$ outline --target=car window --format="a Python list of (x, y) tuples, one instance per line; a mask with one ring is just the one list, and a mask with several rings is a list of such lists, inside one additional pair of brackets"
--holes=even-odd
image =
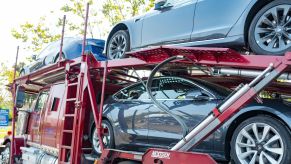
[(51, 111), (57, 111), (59, 106), (60, 100), (60, 98), (54, 97), (52, 106), (51, 107)]
[(161, 78), (159, 81), (159, 86), (157, 90), (155, 91), (154, 95), (156, 99), (185, 99), (187, 94), (190, 92), (200, 94), (201, 96), (201, 89), (189, 81), (181, 78), (171, 77), (167, 78)]
[(23, 107), (20, 109), (25, 110), (31, 110), (33, 105), (35, 102), (37, 98), (37, 94), (27, 93), (25, 93), (25, 101)]
[(113, 96), (117, 99), (121, 99), (126, 100), (141, 99), (140, 97), (143, 95), (143, 97), (145, 92), (147, 95), (145, 87), (140, 83), (138, 84), (137, 84), (133, 86), (123, 89), (120, 91), (115, 95)]
[(217, 96), (222, 97), (227, 97), (230, 93), (231, 95), (232, 90), (228, 88), (218, 85), (214, 83), (212, 83), (199, 79), (193, 79), (195, 83), (201, 85), (199, 86), (203, 85), (201, 86), (205, 87), (215, 93), (216, 93)]
[[(190, 95), (191, 97), (196, 96), (204, 95), (205, 96), (213, 97), (214, 96), (196, 85), (190, 81), (182, 78), (172, 77), (168, 77), (166, 78), (154, 79), (152, 83), (152, 93), (155, 98), (158, 99), (162, 100), (167, 99), (176, 99), (183, 100), (187, 99), (187, 96)], [(146, 89), (142, 83), (140, 83), (133, 86), (123, 89), (117, 93), (113, 96), (115, 99), (128, 100), (140, 99), (139, 100), (145, 99), (149, 99), (148, 92), (147, 94)]]
[(60, 41), (55, 41), (57, 42), (54, 42), (49, 45), (43, 50), (41, 52), (38, 57), (39, 58), (43, 58), (49, 55), (55, 55), (59, 50), (60, 45)]
[(40, 94), (36, 103), (35, 110), (34, 111), (36, 112), (41, 111), (44, 107), (47, 101), (48, 96), (48, 92), (46, 91), (45, 91)]
[(44, 64), (45, 62), (45, 66), (46, 65), (53, 63), (54, 59), (54, 55), (47, 55), (49, 56), (45, 57)]

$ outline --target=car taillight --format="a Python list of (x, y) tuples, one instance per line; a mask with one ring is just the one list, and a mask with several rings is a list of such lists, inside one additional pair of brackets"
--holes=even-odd
[(8, 131), (7, 134), (7, 135), (11, 136), (9, 135), (12, 135), (12, 131)]

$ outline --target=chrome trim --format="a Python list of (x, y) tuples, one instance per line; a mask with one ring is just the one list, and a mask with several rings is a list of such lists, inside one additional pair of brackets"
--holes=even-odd
[(45, 145), (41, 145), (36, 143), (30, 142), (32, 141), (27, 141), (27, 145), (37, 148), (42, 150), (48, 154), (58, 157), (59, 149)]

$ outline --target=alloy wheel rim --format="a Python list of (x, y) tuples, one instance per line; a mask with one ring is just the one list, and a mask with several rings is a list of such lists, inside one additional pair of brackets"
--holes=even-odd
[(126, 49), (126, 40), (124, 35), (119, 34), (119, 35), (114, 36), (111, 40), (110, 44), (109, 45), (109, 56), (111, 59), (115, 59), (122, 58), (124, 56)]
[(284, 154), (284, 146), (282, 138), (278, 132), (271, 126), (267, 124), (263, 123), (253, 123), (246, 126), (240, 131), (236, 139), (235, 146), (236, 154), (241, 164), (267, 164), (271, 163), (272, 164), (281, 162)]
[[(96, 127), (93, 133), (93, 146), (96, 152), (100, 154), (102, 153), (99, 140), (97, 133), (97, 129)], [(104, 146), (107, 147), (109, 145), (111, 136), (109, 129), (109, 128), (106, 124), (102, 124), (102, 126), (104, 129), (108, 129), (108, 133), (106, 134), (104, 134), (103, 139)]]
[(266, 11), (259, 19), (255, 27), (255, 39), (258, 46), (264, 50), (274, 53), (286, 50), (291, 46), (291, 5), (278, 5)]

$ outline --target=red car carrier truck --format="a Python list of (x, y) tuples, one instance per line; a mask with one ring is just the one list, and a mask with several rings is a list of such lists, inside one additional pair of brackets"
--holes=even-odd
[[(258, 93), (263, 90), (274, 92), (279, 92), (285, 95), (290, 94), (289, 84), (284, 86), (279, 82), (273, 80), (283, 75), (287, 77), (290, 72), (291, 54), (287, 52), (285, 56), (243, 55), (229, 49), (221, 48), (190, 48), (168, 47), (155, 47), (140, 51), (128, 53), (132, 58), (106, 61), (97, 61), (91, 54), (84, 54), (79, 58), (69, 61), (63, 60), (56, 64), (51, 65), (31, 74), (19, 78), (14, 81), (13, 88), (15, 95), (15, 106), (18, 110), (19, 118), (23, 115), (22, 123), (17, 126), (21, 134), (4, 142), (12, 145), (11, 150), (12, 162), (33, 163), (84, 163), (92, 151), (92, 144), (90, 140), (90, 124), (92, 118), (98, 130), (98, 137), (102, 138), (109, 131), (101, 127), (104, 97), (111, 95), (129, 83), (135, 83), (131, 75), (124, 74), (124, 70), (150, 70), (155, 67), (148, 80), (157, 72), (157, 68), (167, 64), (168, 67), (177, 67), (182, 65), (186, 67), (223, 68), (232, 68), (249, 70), (254, 69), (260, 72), (252, 81), (238, 87), (234, 91), (230, 96), (215, 108), (211, 112), (199, 125), (186, 134), (184, 138), (169, 150), (153, 148), (144, 153), (103, 148), (101, 156), (93, 158), (102, 163), (113, 163), (133, 161), (147, 163), (187, 163), (192, 160), (199, 160), (205, 163), (216, 163), (208, 154), (188, 152), (189, 148), (198, 144), (240, 109), (244, 105), (254, 98), (259, 100)], [(197, 76), (205, 79), (209, 78), (222, 80), (228, 79), (205, 74)], [(231, 83), (224, 83), (233, 89), (242, 80), (238, 80)], [(35, 101), (32, 106), (23, 103), (25, 99), (28, 103)], [(23, 109), (24, 104), (29, 108)]]
[[(15, 79), (12, 85), (12, 90), (14, 98), (14, 114), (12, 135), (4, 141), (8, 151), (2, 154), (3, 162), (31, 164), (56, 164), (69, 163), (73, 164), (90, 163), (135, 163), (156, 164), (199, 163), (212, 164), (216, 163), (209, 154), (189, 152), (191, 147), (196, 146), (221, 126), (243, 107), (253, 100), (261, 102), (259, 95), (262, 91), (287, 96), (291, 94), (290, 84), (285, 80), (290, 80), (291, 66), (291, 53), (287, 53), (283, 56), (249, 55), (243, 55), (227, 48), (195, 48), (160, 46), (128, 53), (129, 58), (104, 61), (97, 61), (92, 54), (82, 51), (81, 57), (71, 60), (60, 59), (57, 63), (50, 65), (24, 76)], [(104, 146), (104, 136), (108, 135), (110, 129), (102, 126), (104, 100), (126, 86), (135, 82), (147, 80), (145, 87), (149, 97), (156, 107), (173, 116), (170, 110), (165, 108), (156, 100), (151, 91), (153, 79), (162, 68), (168, 72), (174, 71), (174, 75), (183, 77), (187, 76), (199, 78), (233, 89), (233, 92), (220, 103), (216, 105), (202, 121), (192, 129), (186, 132), (180, 140), (168, 149), (163, 149), (155, 147), (149, 149), (145, 152), (140, 152), (114, 149)], [(93, 156), (92, 131), (95, 126), (97, 130), (93, 132), (99, 138), (100, 152), (97, 156)], [(137, 70), (147, 70), (151, 72), (146, 79), (138, 76)], [(18, 116), (18, 125), (13, 126)], [(84, 36), (83, 48), (85, 46), (86, 34)], [(260, 150), (260, 143), (256, 146)], [(134, 77), (130, 72), (136, 73)], [(248, 78), (241, 76), (246, 74)], [(257, 159), (251, 159), (252, 163)]]

